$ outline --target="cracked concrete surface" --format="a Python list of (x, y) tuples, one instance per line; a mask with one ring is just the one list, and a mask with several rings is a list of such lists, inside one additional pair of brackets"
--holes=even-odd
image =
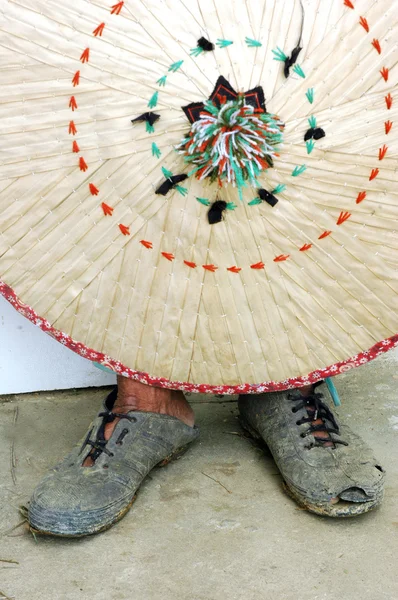
[(397, 560), (398, 554), (398, 353), (391, 353), (370, 364), (340, 376), (335, 380), (343, 402), (337, 414), (349, 422), (372, 446), (387, 471), (386, 498), (380, 510), (352, 520), (333, 520), (316, 517), (298, 508), (281, 490), (281, 480), (273, 461), (241, 433), (237, 420), (236, 402), (230, 398), (216, 399), (191, 396), (202, 438), (183, 458), (163, 469), (155, 469), (143, 484), (133, 508), (121, 522), (104, 534), (75, 541), (38, 537), (37, 542), (21, 523), (18, 507), (27, 503), (32, 489), (48, 467), (58, 461), (84, 433), (107, 390), (94, 389), (0, 397), (0, 590), (4, 595), (17, 600), (139, 599), (146, 600), (260, 600), (269, 598), (281, 600), (396, 600), (398, 596)]

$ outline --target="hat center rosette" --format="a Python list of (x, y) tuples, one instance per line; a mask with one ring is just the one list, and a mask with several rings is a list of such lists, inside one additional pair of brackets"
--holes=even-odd
[(242, 93), (234, 100), (227, 101), (227, 97), (223, 97), (219, 107), (211, 101), (207, 101), (198, 121), (192, 124), (189, 134), (181, 142), (177, 149), (179, 153), (184, 155), (185, 162), (194, 166), (192, 173), (200, 180), (210, 177), (212, 181), (218, 180), (220, 186), (226, 183), (242, 188), (247, 182), (254, 186), (258, 186), (257, 177), (266, 169), (273, 166), (273, 158), (278, 156), (278, 148), (282, 140), (283, 124), (277, 116), (272, 115), (245, 103), (245, 98)]
[(273, 159), (278, 156), (283, 137), (284, 124), (277, 115), (268, 113), (261, 98), (262, 92), (261, 88), (247, 93), (237, 93), (228, 88), (219, 90), (216, 85), (216, 91), (207, 101), (200, 105), (192, 105), (185, 110), (191, 121), (191, 129), (176, 147), (177, 152), (183, 156), (185, 163), (193, 167), (189, 174), (200, 180), (208, 178), (213, 182), (217, 181), (220, 187), (226, 184), (230, 184), (238, 188), (240, 196), (243, 187), (248, 186), (259, 187), (258, 177), (267, 169), (273, 166)]

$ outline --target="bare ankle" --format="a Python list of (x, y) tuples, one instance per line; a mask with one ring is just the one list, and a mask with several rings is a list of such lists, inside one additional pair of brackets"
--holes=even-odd
[(124, 377), (118, 376), (118, 396), (114, 408), (115, 412), (127, 412), (130, 410), (135, 410), (145, 412), (152, 412), (176, 417), (186, 424), (192, 427), (194, 424), (194, 414), (192, 409), (186, 400), (182, 392), (153, 387), (141, 383)]

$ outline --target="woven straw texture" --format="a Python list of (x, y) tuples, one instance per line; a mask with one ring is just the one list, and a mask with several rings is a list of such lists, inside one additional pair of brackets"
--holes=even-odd
[[(0, 277), (18, 296), (53, 327), (131, 369), (174, 382), (230, 386), (298, 378), (347, 359), (398, 333), (397, 299), (398, 131), (397, 57), (398, 11), (396, 1), (303, 0), (304, 23), (298, 67), (285, 79), (282, 62), (275, 59), (278, 46), (288, 55), (299, 40), (302, 12), (299, 0), (129, 0), (122, 2), (75, 0), (3, 0), (1, 16)], [(236, 188), (190, 178), (164, 196), (154, 193), (165, 178), (161, 167), (175, 174), (189, 171), (175, 148), (191, 127), (181, 107), (208, 99), (220, 74), (238, 91), (262, 85), (268, 110), (285, 122), (284, 141), (273, 167), (264, 173), (261, 185), (268, 190), (279, 189), (277, 206), (250, 203), (258, 192), (248, 186), (240, 199)], [(218, 224), (209, 225), (206, 206), (198, 198), (214, 202), (217, 196), (235, 205)], [(313, 144), (303, 141), (312, 115), (327, 135)], [(161, 116), (150, 134), (143, 122), (131, 124), (131, 120), (150, 110)], [(216, 45), (213, 51), (191, 52), (201, 35)]]

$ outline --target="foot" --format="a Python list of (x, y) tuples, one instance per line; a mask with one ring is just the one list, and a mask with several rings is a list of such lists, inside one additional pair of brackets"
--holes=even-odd
[(257, 396), (239, 396), (239, 407), (242, 426), (254, 436), (263, 440), (268, 446), (284, 480), (286, 490), (301, 506), (319, 515), (335, 517), (348, 517), (367, 512), (380, 504), (383, 496), (384, 471), (374, 457), (371, 449), (346, 425), (338, 424), (334, 415), (324, 400), (322, 395), (311, 389), (301, 393), (298, 389), (292, 392), (270, 393)]
[(31, 528), (34, 532), (66, 537), (80, 537), (100, 532), (108, 528), (124, 516), (133, 503), (138, 489), (149, 471), (157, 465), (162, 466), (183, 453), (190, 443), (199, 437), (198, 429), (173, 416), (153, 410), (128, 410), (129, 405), (118, 405), (125, 408), (123, 412), (117, 412), (117, 398), (122, 398), (115, 389), (106, 400), (103, 409), (94, 421), (83, 441), (60, 463), (49, 471), (34, 491), (30, 503), (28, 517)]
[[(163, 414), (175, 417), (190, 427), (194, 427), (194, 412), (185, 398), (182, 392), (149, 386), (125, 377), (118, 376), (117, 381), (118, 393), (114, 408), (114, 412), (121, 413), (125, 413), (133, 410)], [(111, 423), (107, 425), (105, 432), (105, 437), (112, 433), (115, 424)]]
[[(182, 392), (158, 388), (144, 384), (122, 376), (118, 376), (117, 381), (117, 395), (116, 400), (112, 409), (113, 417), (106, 422), (104, 428), (104, 439), (108, 442), (112, 434), (121, 417), (117, 415), (124, 415), (131, 411), (137, 411), (148, 412), (172, 416), (180, 420), (188, 426), (193, 427), (195, 419), (193, 411)], [(94, 451), (87, 456), (84, 462), (83, 466), (90, 468), (93, 464), (92, 456)]]

